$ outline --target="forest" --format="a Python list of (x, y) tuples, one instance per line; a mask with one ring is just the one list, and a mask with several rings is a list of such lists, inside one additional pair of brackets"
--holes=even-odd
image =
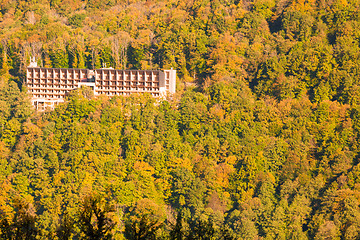
[[(249, 240), (272, 239), (360, 239), (360, 1), (354, 0), (0, 0), (0, 239), (121, 239), (138, 240), (243, 239)], [(59, 68), (100, 68), (104, 65), (120, 69), (177, 69), (177, 93), (162, 99), (143, 94), (126, 97), (88, 96), (86, 88), (73, 91), (66, 100), (52, 111), (35, 112), (26, 88), (23, 84), (30, 57), (35, 57), (39, 66)]]

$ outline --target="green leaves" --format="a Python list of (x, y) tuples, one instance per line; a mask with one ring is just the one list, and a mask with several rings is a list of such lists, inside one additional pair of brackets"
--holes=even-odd
[[(177, 239), (309, 239), (354, 239), (359, 237), (360, 133), (359, 55), (360, 21), (357, 1), (279, 1), (267, 0), (245, 1), (97, 1), (45, 1), (1, 1), (0, 6), (0, 67), (0, 212), (8, 215), (0, 233), (9, 238), (8, 229), (14, 230), (17, 220), (26, 219), (26, 212), (30, 213), (29, 229), (40, 230), (38, 238), (56, 238), (68, 239), (82, 238)], [(93, 96), (86, 87), (72, 92), (66, 102), (51, 112), (34, 113), (24, 90), (20, 90), (29, 55), (37, 56), (38, 65), (49, 67), (100, 68), (104, 62), (108, 67), (150, 69), (174, 67), (178, 72), (178, 93), (165, 100), (152, 98), (149, 94), (109, 98)], [(12, 209), (12, 203), (19, 195), (27, 199), (22, 212)], [(110, 201), (97, 198), (82, 199), (91, 192), (107, 195)], [(175, 215), (181, 208), (182, 214), (175, 224)], [(80, 227), (76, 221), (78, 217), (82, 218)], [(21, 213), (22, 218), (13, 218)]]

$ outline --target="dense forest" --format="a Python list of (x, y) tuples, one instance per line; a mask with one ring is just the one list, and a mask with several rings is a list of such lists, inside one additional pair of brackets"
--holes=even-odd
[[(282, 239), (360, 239), (360, 2), (355, 0), (55, 0), (0, 0), (0, 239)], [(99, 69), (104, 64), (120, 69), (177, 69), (177, 93), (164, 99), (154, 98), (146, 94), (127, 97), (95, 97), (85, 94), (88, 89), (78, 89), (53, 111), (37, 112), (32, 108), (26, 88), (23, 84), (25, 70), (31, 56), (37, 58), (38, 66)]]

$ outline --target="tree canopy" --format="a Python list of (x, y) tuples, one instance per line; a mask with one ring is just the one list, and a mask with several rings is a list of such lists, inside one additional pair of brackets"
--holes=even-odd
[[(194, 0), (185, 1), (91, 0), (85, 1), (31, 0), (0, 0), (0, 239), (287, 239), (360, 239), (360, 120), (359, 45), (360, 10), (358, 1), (344, 0), (325, 1), (265, 0), (244, 1)], [(35, 56), (40, 67), (99, 68), (104, 64), (120, 69), (178, 69), (177, 94), (161, 99), (145, 94), (126, 97), (86, 96), (86, 89), (75, 91), (53, 111), (35, 112), (23, 81), (30, 56)]]

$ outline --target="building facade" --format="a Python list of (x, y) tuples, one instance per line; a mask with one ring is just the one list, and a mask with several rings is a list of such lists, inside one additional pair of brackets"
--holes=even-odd
[(37, 67), (33, 61), (27, 69), (26, 78), (26, 84), (28, 91), (32, 96), (32, 102), (36, 109), (41, 111), (49, 108), (52, 109), (59, 103), (64, 102), (65, 96), (72, 90), (85, 86), (90, 87), (94, 92), (95, 96), (103, 94), (109, 96), (129, 95), (133, 93), (142, 93), (147, 92), (154, 96), (163, 96), (169, 93), (175, 93), (176, 81), (176, 70), (118, 70), (110, 68), (94, 69), (96, 70), (82, 69), (52, 68), (47, 68)]

